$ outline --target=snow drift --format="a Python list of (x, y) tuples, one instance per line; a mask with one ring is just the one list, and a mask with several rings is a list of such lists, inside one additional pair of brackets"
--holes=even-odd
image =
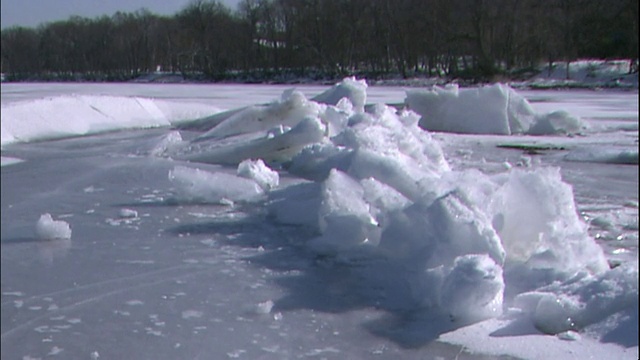
[(92, 134), (117, 130), (166, 126), (204, 116), (204, 115), (219, 112), (217, 108), (207, 105), (166, 101), (137, 97), (103, 96), (93, 95), (80, 95), (76, 96), (61, 96), (43, 99), (17, 102), (2, 105), (1, 112), (2, 121), (1, 138), (2, 145), (15, 142), (26, 142), (40, 140)]

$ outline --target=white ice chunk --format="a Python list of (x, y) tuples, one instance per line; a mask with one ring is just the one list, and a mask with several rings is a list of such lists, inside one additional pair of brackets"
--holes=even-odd
[(300, 151), (296, 156), (292, 158), (291, 162), (287, 170), (290, 173), (310, 180), (319, 181), (325, 180), (329, 175), (330, 170), (335, 168), (344, 171), (348, 168), (351, 161), (352, 150), (343, 146), (337, 146), (331, 142), (322, 142), (307, 146)]
[(36, 234), (38, 238), (43, 239), (71, 239), (71, 229), (68, 223), (64, 221), (60, 220), (53, 220), (52, 216), (48, 213), (44, 213), (39, 219), (36, 225)]
[(322, 103), (332, 105), (337, 105), (344, 98), (349, 99), (354, 108), (355, 111), (360, 112), (364, 111), (364, 107), (366, 103), (367, 97), (366, 91), (367, 87), (366, 79), (358, 80), (354, 77), (347, 77), (326, 91), (312, 98), (312, 100)]
[(507, 135), (526, 132), (530, 127), (534, 119), (535, 112), (527, 101), (508, 86), (501, 84), (496, 84), (474, 89), (459, 90), (457, 86), (450, 86), (443, 88), (435, 86), (428, 90), (413, 90), (407, 91), (406, 104), (413, 110), (422, 116), (420, 124), (423, 128), (433, 131), (460, 133), (487, 134), (498, 134)]
[(534, 125), (526, 132), (530, 135), (546, 135), (563, 134), (568, 135), (577, 133), (584, 129), (586, 125), (577, 117), (572, 116), (567, 112), (563, 110), (560, 110), (549, 113), (536, 116)]
[[(624, 264), (598, 275), (591, 275), (583, 273), (562, 283), (558, 282), (535, 291), (522, 294), (515, 298), (515, 304), (531, 316), (536, 327), (543, 332), (550, 334), (556, 334), (571, 330), (581, 330), (588, 326), (601, 322), (613, 315), (623, 311), (632, 312), (638, 310), (638, 269), (637, 264)], [(633, 331), (633, 324), (628, 324), (628, 331)], [(634, 326), (637, 339), (637, 321)]]
[(283, 224), (294, 225), (302, 225), (318, 231), (318, 217), (321, 201), (321, 186), (317, 183), (300, 183), (302, 184), (293, 185), (270, 193), (269, 211), (276, 221)]
[(269, 314), (272, 310), (274, 306), (274, 302), (271, 300), (267, 300), (267, 301), (259, 303), (255, 306), (255, 313), (260, 314)]
[(279, 125), (292, 127), (296, 126), (299, 122), (308, 117), (317, 117), (321, 111), (322, 107), (315, 102), (307, 100), (304, 94), (296, 90), (292, 89), (284, 92), (280, 100), (267, 105), (257, 105), (246, 108), (234, 114), (209, 131), (195, 139), (194, 141), (201, 141), (209, 139), (220, 139), (232, 136), (260, 131), (266, 131)]
[(119, 217), (122, 218), (137, 218), (138, 216), (138, 215), (137, 211), (131, 209), (123, 208), (119, 210)]
[(570, 274), (583, 269), (596, 272), (607, 270), (608, 266), (602, 250), (588, 234), (586, 224), (579, 218), (575, 206), (572, 187), (568, 184), (563, 182), (558, 168), (541, 168), (534, 170), (518, 169), (514, 168), (510, 171), (506, 182), (495, 194), (490, 205), (493, 221), (507, 253), (508, 260), (527, 264), (530, 268), (553, 269), (560, 273)]
[(459, 191), (453, 191), (431, 203), (418, 202), (392, 217), (390, 225), (385, 229), (379, 246), (395, 257), (406, 258), (420, 255), (429, 268), (441, 265), (450, 266), (458, 256), (470, 254), (486, 254), (498, 264), (503, 264), (505, 257), (505, 251), (486, 214), (475, 206)]
[(310, 241), (309, 246), (314, 250), (320, 253), (337, 253), (359, 245), (378, 245), (381, 231), (376, 220), (372, 216), (369, 211), (369, 206), (364, 199), (364, 190), (360, 184), (346, 174), (337, 170), (332, 170), (329, 176), (322, 186), (322, 200), (319, 211), (319, 220), (318, 227), (322, 235)]
[(268, 191), (278, 186), (279, 182), (279, 174), (267, 167), (261, 159), (255, 160), (247, 159), (239, 164), (237, 171), (238, 176), (254, 180), (263, 190)]
[(503, 292), (505, 286), (502, 275), (502, 268), (486, 255), (478, 255), (472, 254), (456, 258), (452, 270), (444, 279), (441, 292), (441, 305), (449, 314), (454, 321), (467, 322), (473, 322), (502, 315)]
[(260, 158), (268, 162), (283, 162), (288, 161), (302, 150), (307, 145), (319, 142), (324, 138), (325, 132), (325, 127), (318, 118), (305, 118), (289, 131), (277, 136), (233, 143), (220, 145), (214, 141), (207, 143), (199, 143), (200, 146), (186, 153), (176, 155), (177, 158), (200, 162), (219, 164), (237, 164), (247, 159), (251, 159)]
[(165, 135), (164, 135), (154, 143), (150, 151), (149, 150), (149, 155), (159, 157), (167, 155), (174, 149), (184, 142), (179, 131), (172, 131)]
[(204, 170), (190, 168), (182, 166), (178, 166), (169, 172), (169, 178), (178, 188), (177, 200), (180, 201), (214, 203), (222, 203), (229, 200), (234, 202), (239, 201), (245, 201), (249, 202), (259, 200), (265, 192), (255, 181), (221, 172), (212, 173)]

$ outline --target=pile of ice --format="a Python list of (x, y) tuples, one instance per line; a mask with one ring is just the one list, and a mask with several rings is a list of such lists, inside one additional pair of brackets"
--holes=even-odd
[(61, 96), (50, 98), (17, 102), (2, 105), (1, 110), (2, 125), (1, 134), (1, 144), (67, 137), (84, 135), (117, 130), (166, 126), (218, 112), (219, 109), (208, 105), (176, 102), (137, 97), (100, 96), (95, 95), (79, 95), (75, 96)]
[(43, 240), (60, 239), (71, 239), (71, 229), (68, 223), (64, 221), (60, 220), (53, 220), (52, 216), (48, 213), (44, 213), (46, 214), (41, 215), (37, 222), (35, 231), (38, 238)]
[[(455, 171), (450, 168), (438, 143), (418, 123), (434, 124), (458, 131), (524, 133), (539, 127), (555, 126), (556, 122), (534, 114), (529, 105), (514, 91), (501, 85), (460, 92), (454, 88), (409, 95), (411, 108), (424, 111), (422, 119), (414, 112), (377, 104), (366, 111), (360, 105), (366, 97), (366, 83), (349, 79), (315, 98), (328, 103), (309, 100), (300, 92), (287, 90), (279, 101), (230, 113), (226, 118), (218, 118), (210, 130), (171, 155), (178, 158), (209, 163), (240, 164), (235, 175), (220, 171), (212, 172), (179, 166), (169, 176), (187, 199), (212, 202), (259, 201), (266, 199), (272, 221), (302, 228), (299, 245), (324, 259), (331, 258), (337, 263), (351, 265), (370, 289), (383, 289), (375, 303), (400, 311), (424, 309), (449, 316), (458, 326), (501, 315), (504, 307), (517, 307), (543, 332), (552, 333), (589, 328), (605, 320), (617, 324), (614, 315), (638, 307), (637, 267), (610, 270), (602, 250), (588, 234), (587, 226), (577, 214), (571, 186), (563, 182), (558, 168), (514, 168), (493, 176), (475, 170)], [(306, 180), (275, 189), (278, 179), (265, 163)], [(264, 159), (246, 163), (246, 159)]]
[(575, 117), (564, 111), (558, 111), (546, 114), (539, 114), (534, 111), (528, 101), (507, 85), (499, 84), (470, 89), (460, 89), (455, 83), (444, 87), (434, 86), (428, 89), (407, 90), (406, 106), (421, 115), (420, 126), (431, 131), (459, 133), (508, 135), (517, 134), (542, 135), (567, 134), (573, 134), (581, 131), (586, 126), (579, 118)]

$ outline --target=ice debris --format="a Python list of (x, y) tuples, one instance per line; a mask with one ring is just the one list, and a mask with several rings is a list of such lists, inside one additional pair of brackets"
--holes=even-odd
[(455, 83), (444, 87), (434, 86), (429, 89), (408, 90), (405, 102), (407, 106), (422, 116), (420, 120), (420, 126), (431, 131), (478, 134), (495, 134), (502, 135), (523, 134), (536, 135), (573, 134), (579, 132), (586, 126), (580, 119), (571, 115), (564, 111), (558, 111), (547, 114), (539, 114), (534, 111), (528, 101), (507, 85), (501, 84), (495, 84), (472, 89), (460, 89)]
[(70, 239), (72, 231), (68, 223), (64, 221), (60, 220), (53, 220), (52, 216), (48, 213), (44, 213), (46, 214), (41, 215), (36, 225), (36, 234), (38, 238), (43, 239)]

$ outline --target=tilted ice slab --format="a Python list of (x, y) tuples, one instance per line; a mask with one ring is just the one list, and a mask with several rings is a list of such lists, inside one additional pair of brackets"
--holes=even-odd
[(330, 105), (333, 110), (352, 110), (363, 111), (367, 97), (366, 91), (367, 85), (365, 80), (357, 80), (353, 78), (345, 78), (344, 80), (309, 100), (300, 92), (295, 89), (285, 90), (280, 98), (267, 104), (260, 104), (234, 109), (191, 121), (178, 126), (182, 129), (188, 130), (205, 131), (206, 133), (198, 137), (195, 141), (201, 141), (209, 139), (218, 139), (241, 134), (267, 130), (276, 126), (293, 127), (304, 117), (314, 117), (321, 116), (329, 123), (333, 122), (331, 118), (335, 117), (331, 110), (326, 114), (320, 115), (328, 108), (324, 105)]
[(232, 204), (235, 202), (247, 202), (258, 201), (264, 195), (264, 191), (260, 185), (253, 180), (221, 172), (211, 172), (195, 168), (191, 168), (183, 166), (177, 166), (169, 172), (169, 180), (176, 185), (177, 189), (174, 199), (180, 202), (198, 203)]
[(27, 142), (31, 141), (85, 135), (116, 130), (167, 126), (213, 113), (220, 112), (218, 108), (203, 104), (183, 103), (136, 97), (128, 97), (84, 95), (80, 96), (62, 96), (35, 100), (16, 102), (2, 105), (1, 112), (2, 121), (1, 136), (2, 145), (17, 142)]
[(495, 84), (473, 89), (459, 89), (457, 85), (449, 85), (445, 87), (434, 86), (430, 89), (408, 90), (405, 102), (407, 106), (422, 116), (420, 120), (420, 126), (431, 131), (478, 134), (496, 134), (500, 135), (523, 134), (539, 135), (568, 134), (579, 132), (584, 126), (581, 120), (563, 111), (546, 114), (537, 114), (528, 102), (514, 90), (506, 85), (500, 84)]
[(212, 129), (193, 140), (195, 141), (214, 140), (242, 134), (260, 131), (266, 131), (278, 126), (288, 127), (290, 128), (295, 126), (303, 119), (309, 117), (318, 117), (322, 107), (318, 103), (307, 100), (305, 96), (300, 92), (292, 89), (284, 92), (280, 100), (267, 105), (256, 105), (245, 108), (225, 119)]

